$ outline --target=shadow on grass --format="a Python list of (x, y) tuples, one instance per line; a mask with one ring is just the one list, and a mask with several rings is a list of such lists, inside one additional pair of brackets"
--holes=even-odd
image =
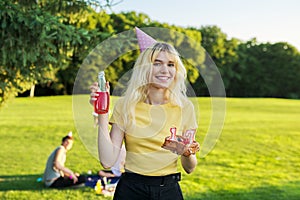
[(296, 181), (294, 182), (290, 182), (286, 184), (278, 186), (273, 186), (269, 185), (261, 187), (253, 188), (252, 188), (248, 190), (229, 190), (231, 191), (224, 190), (214, 191), (210, 191), (203, 193), (197, 193), (192, 195), (194, 196), (188, 196), (187, 195), (186, 200), (299, 200), (300, 198), (300, 181)]
[(37, 179), (43, 176), (41, 175), (43, 174), (38, 174), (36, 175), (21, 175), (1, 176), (0, 174), (0, 191), (17, 190), (39, 190), (48, 189), (44, 186), (43, 182), (38, 182)]
[[(51, 190), (54, 188), (49, 188), (44, 186), (44, 183), (40, 180), (43, 176), (43, 174), (38, 174), (34, 175), (14, 175), (6, 176), (0, 175), (0, 191), (6, 191), (13, 190), (24, 191)], [(74, 186), (75, 187), (69, 187), (58, 189), (55, 190), (64, 190), (72, 189), (70, 190), (82, 188), (78, 187)], [(90, 188), (90, 185), (85, 187)], [(86, 174), (81, 174), (87, 176), (89, 176)]]
[[(263, 187), (253, 188), (246, 190), (226, 190), (212, 191), (208, 191), (204, 193), (198, 192), (200, 193), (195, 192), (192, 196), (186, 196), (187, 200), (241, 200), (300, 200), (300, 181), (296, 181), (294, 182), (290, 182), (286, 184), (278, 186), (274, 186), (268, 185)], [(49, 190), (48, 188), (44, 187), (43, 183), (36, 180), (42, 176), (40, 173), (35, 175), (24, 175), (4, 176), (0, 176), (0, 191), (16, 190), (19, 191), (32, 191)]]

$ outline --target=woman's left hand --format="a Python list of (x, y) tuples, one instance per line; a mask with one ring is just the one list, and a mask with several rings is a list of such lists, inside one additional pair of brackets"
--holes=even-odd
[[(191, 144), (186, 144), (181, 141), (183, 141), (182, 139), (176, 140), (170, 140), (168, 136), (165, 140), (164, 145), (163, 143), (162, 148), (169, 150), (174, 153), (178, 154), (179, 155), (183, 155), (188, 157), (189, 155), (194, 154), (200, 150), (200, 146), (198, 142), (195, 141)], [(181, 136), (177, 136), (177, 138), (179, 137)]]

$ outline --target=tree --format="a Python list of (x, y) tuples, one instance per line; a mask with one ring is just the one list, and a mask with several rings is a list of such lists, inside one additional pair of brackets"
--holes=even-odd
[[(21, 92), (30, 88), (37, 83), (46, 83), (49, 79), (49, 74), (54, 74), (59, 70), (70, 66), (70, 60), (76, 60), (76, 56), (74, 47), (80, 46), (90, 40), (90, 38), (95, 36), (95, 32), (76, 27), (68, 23), (64, 23), (66, 16), (56, 13), (55, 8), (67, 15), (71, 16), (77, 12), (88, 9), (89, 4), (97, 6), (109, 5), (110, 1), (106, 0), (106, 4), (99, 4), (104, 1), (80, 1), (76, 0), (42, 1), (17, 1), (5, 0), (0, 2), (0, 19), (1, 29), (0, 72), (0, 106), (10, 97), (16, 96), (18, 92)], [(59, 6), (50, 7), (52, 3)], [(70, 11), (69, 14), (64, 11)], [(62, 10), (64, 7), (66, 10)]]
[(255, 39), (254, 39), (240, 45), (238, 51), (239, 61), (237, 69), (242, 79), (237, 80), (231, 88), (235, 96), (252, 97), (272, 97), (295, 98), (300, 98), (300, 91), (297, 83), (300, 82), (299, 74), (300, 68), (300, 54), (296, 49), (296, 48), (286, 43), (277, 43), (273, 44), (269, 43), (257, 43)]
[[(237, 59), (237, 50), (239, 43), (238, 39), (233, 38), (228, 40), (226, 34), (222, 32), (220, 28), (216, 26), (202, 26), (199, 30), (202, 35), (202, 39), (201, 43), (204, 49), (207, 51), (205, 65), (207, 67), (202, 69), (204, 76), (209, 76), (208, 80), (212, 83), (206, 83), (209, 84), (213, 84), (215, 75), (215, 72), (212, 70), (206, 70), (211, 68), (215, 65), (218, 69), (221, 75), (226, 89), (229, 90), (232, 79), (238, 77), (238, 74), (233, 70), (234, 64)], [(199, 93), (203, 95), (209, 95), (203, 86), (202, 87)], [(201, 84), (198, 82), (202, 82), (202, 80), (198, 79), (196, 84)]]

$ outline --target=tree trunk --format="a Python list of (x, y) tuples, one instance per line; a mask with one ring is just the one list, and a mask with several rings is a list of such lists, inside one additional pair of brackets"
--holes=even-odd
[(31, 87), (30, 92), (30, 97), (34, 97), (35, 85), (34, 83)]

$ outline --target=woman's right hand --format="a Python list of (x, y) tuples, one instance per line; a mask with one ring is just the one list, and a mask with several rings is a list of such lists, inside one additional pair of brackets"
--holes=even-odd
[(90, 104), (93, 105), (94, 105), (94, 103), (97, 99), (98, 94), (96, 92), (98, 91), (99, 87), (97, 82), (94, 82), (90, 87), (90, 92), (91, 90), (90, 97)]
[[(94, 82), (90, 87), (90, 92), (91, 90), (90, 97), (90, 104), (93, 105), (94, 105), (94, 103), (97, 99), (98, 96), (97, 91), (99, 90), (99, 86), (97, 82)], [(106, 90), (109, 94), (110, 92), (110, 86), (108, 81), (107, 80), (105, 87), (106, 87)]]

